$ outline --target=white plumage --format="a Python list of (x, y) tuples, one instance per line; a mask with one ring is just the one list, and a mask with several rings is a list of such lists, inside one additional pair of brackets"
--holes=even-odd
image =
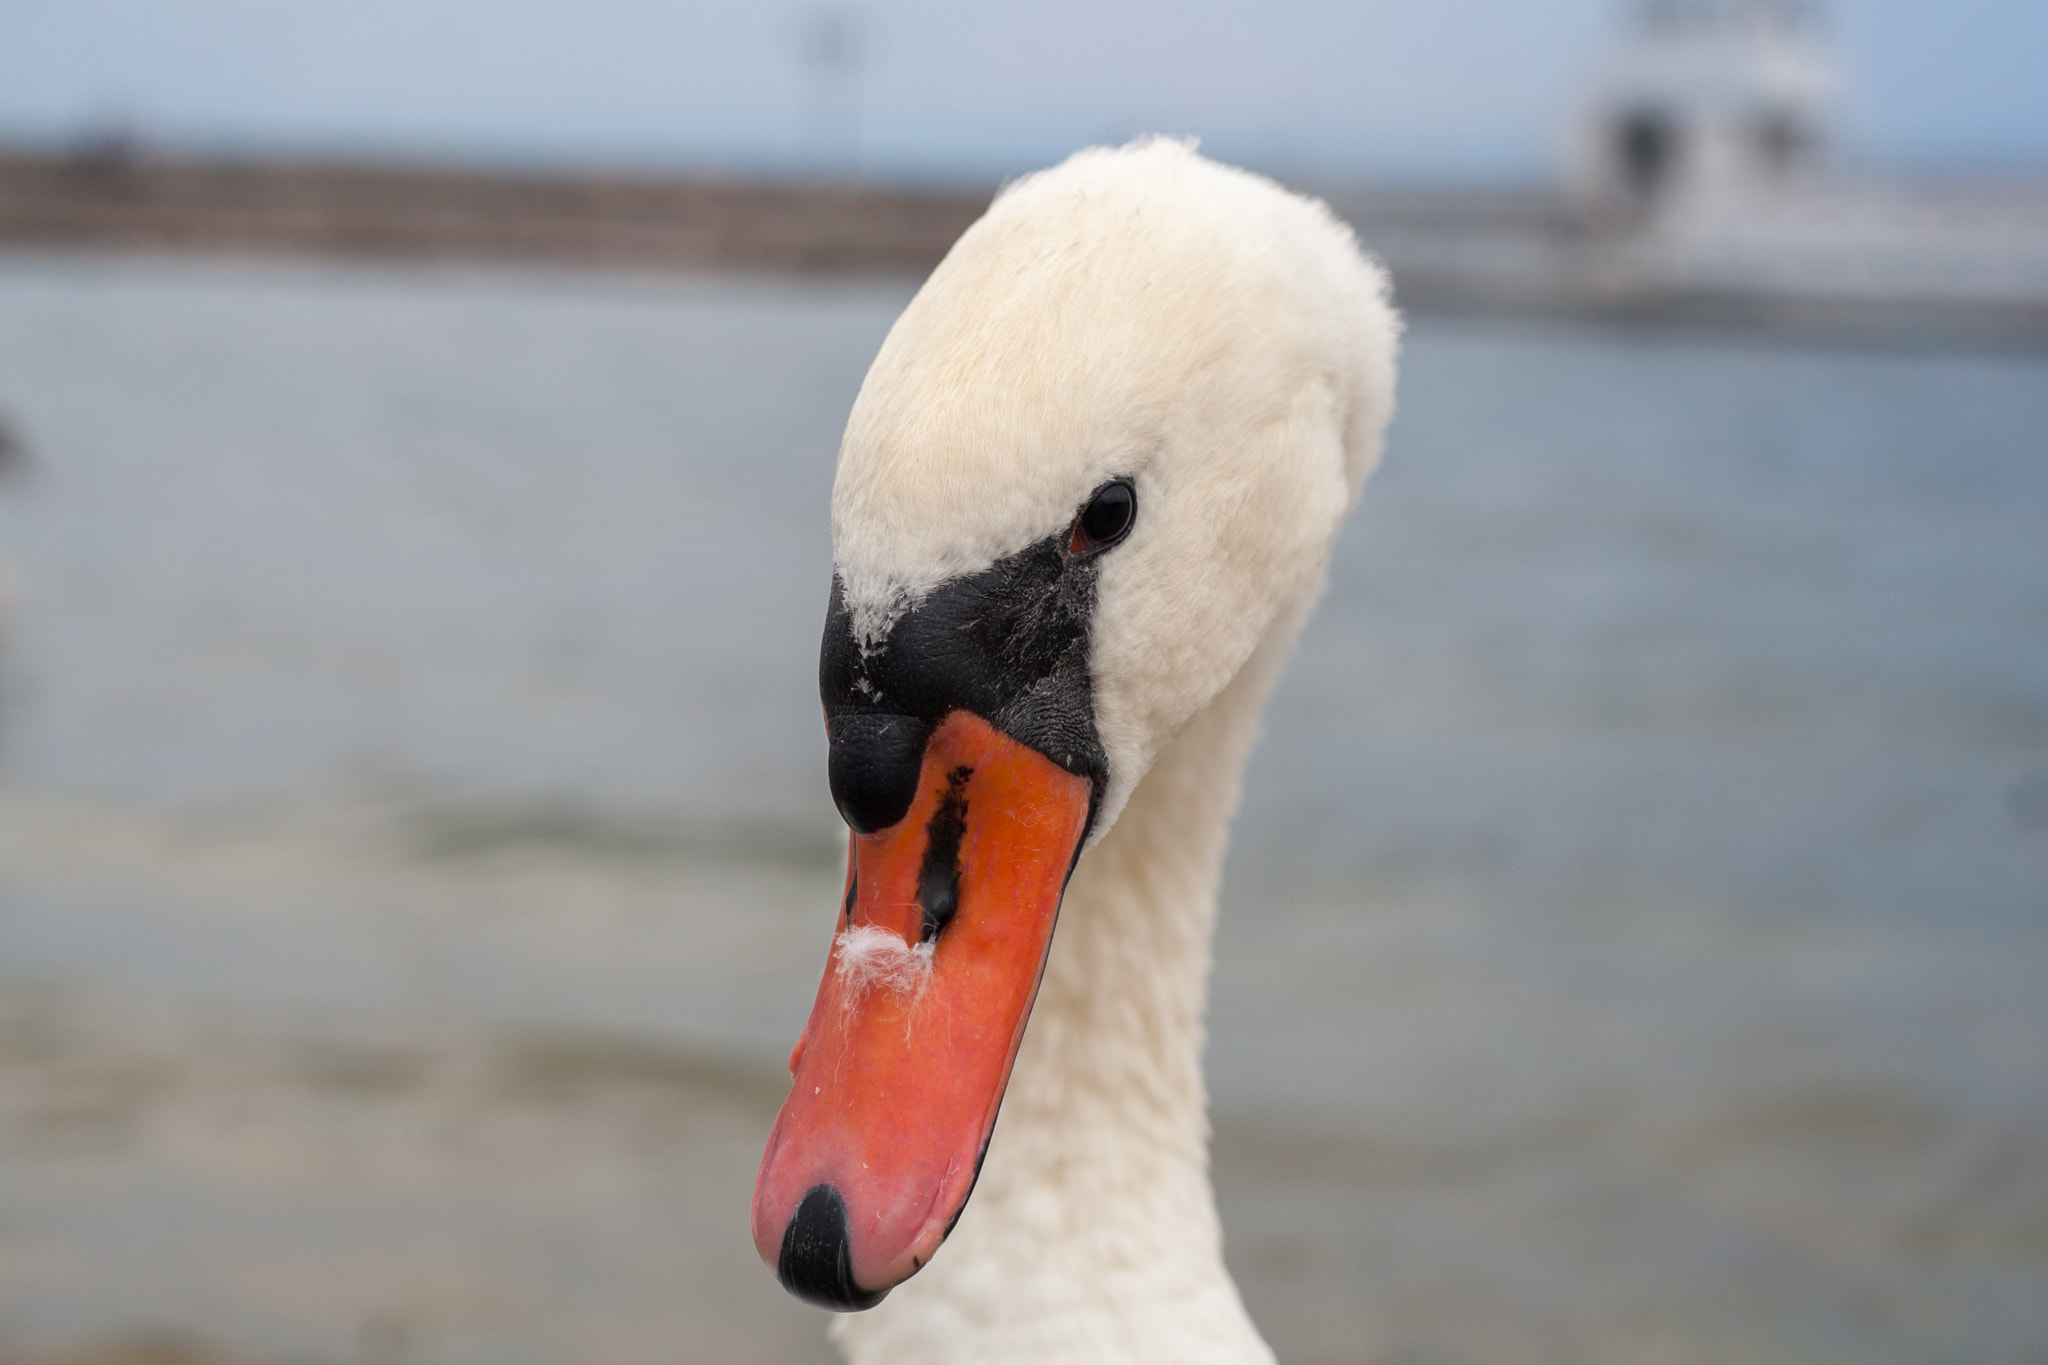
[(1110, 766), (1098, 824), (1068, 888), (1047, 966), (975, 1195), (935, 1260), (873, 1310), (837, 1320), (833, 1336), (857, 1365), (1143, 1362), (1232, 1365), (1271, 1360), (1226, 1271), (1208, 1172), (1206, 1098), (1200, 1069), (1211, 935), (1226, 832), (1265, 697), (1321, 586), (1336, 530), (1377, 460), (1391, 408), (1398, 327), (1381, 274), (1326, 208), (1169, 141), (1087, 151), (1010, 187), (952, 249), (883, 343), (849, 419), (832, 503), (835, 558), (858, 634), (876, 639), (923, 593), (1061, 531), (1091, 490), (1113, 476), (1138, 475), (1145, 497), (1129, 540), (1104, 559), (1091, 641), (1095, 714)]

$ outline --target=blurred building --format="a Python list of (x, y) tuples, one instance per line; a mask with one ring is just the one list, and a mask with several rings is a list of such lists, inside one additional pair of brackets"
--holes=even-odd
[(1908, 183), (1854, 172), (1839, 160), (1843, 76), (1822, 8), (1812, 0), (1638, 0), (1622, 36), (1589, 75), (1569, 139), (1563, 189), (1582, 242), (1559, 262), (1578, 290), (1610, 295), (1754, 298), (1778, 308), (1819, 303), (1882, 311), (1904, 326), (1943, 311), (1992, 309), (2033, 329), (2048, 305), (2048, 196), (2037, 185)]
[(1805, 0), (1645, 0), (1635, 8), (1626, 41), (1616, 47), (1591, 80), (1574, 134), (1568, 171), (1571, 190), (1581, 206), (1594, 216), (1684, 220), (1726, 212), (1793, 189), (1822, 171), (1836, 136), (1839, 76), (1818, 8)]
[(1569, 115), (1560, 175), (1551, 187), (1364, 189), (1331, 196), (1391, 266), (1402, 299), (1456, 307), (1809, 325), (1898, 334), (1952, 333), (2038, 345), (2048, 334), (2048, 185), (2009, 180), (1939, 181), (1874, 174), (1842, 155), (1844, 74), (1824, 11), (1812, 0), (1637, 0), (1612, 45), (1593, 60)]

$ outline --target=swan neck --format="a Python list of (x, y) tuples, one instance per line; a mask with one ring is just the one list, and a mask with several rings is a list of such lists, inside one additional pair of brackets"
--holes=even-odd
[(856, 1365), (954, 1361), (1174, 1362), (1178, 1365), (1273, 1365), (1227, 1271), (1208, 1169), (1208, 1127), (1201, 1064), (1216, 901), (1227, 834), (1264, 703), (1304, 609), (1274, 629), (1238, 675), (1157, 759), (1108, 834), (1080, 862), (1068, 888), (1040, 989), (974, 1196), (939, 1256), (880, 1307), (836, 1323), (833, 1334)]
[(1121, 1133), (1140, 1140), (1155, 1160), (1170, 1153), (1194, 1161), (1206, 1175), (1206, 1097), (1201, 1072), (1213, 929), (1229, 825), (1239, 801), (1243, 772), (1258, 735), (1261, 710), (1293, 631), (1261, 647), (1228, 687), (1167, 748), (1135, 790), (1116, 824), (1076, 869), (1012, 1089), (1034, 1097), (1019, 1126), (1043, 1119), (1071, 1136), (1075, 1111), (1098, 1103), (1115, 1109)]

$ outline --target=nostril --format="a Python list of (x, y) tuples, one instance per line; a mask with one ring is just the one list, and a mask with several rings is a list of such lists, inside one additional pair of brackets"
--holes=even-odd
[(778, 1257), (777, 1274), (789, 1292), (818, 1306), (837, 1311), (861, 1311), (879, 1303), (888, 1291), (871, 1292), (860, 1289), (854, 1282), (850, 1267), (850, 1250), (845, 1205), (839, 1193), (828, 1183), (813, 1186), (805, 1195), (787, 1226)]
[(829, 783), (842, 818), (858, 834), (871, 834), (894, 825), (905, 816), (916, 794), (924, 751), (932, 726), (919, 718), (885, 713), (845, 713), (829, 720)]
[(967, 805), (965, 789), (974, 769), (962, 765), (948, 775), (948, 787), (929, 823), (926, 852), (919, 878), (919, 900), (923, 913), (920, 942), (930, 942), (943, 930), (957, 912), (960, 886), (960, 851), (966, 828)]

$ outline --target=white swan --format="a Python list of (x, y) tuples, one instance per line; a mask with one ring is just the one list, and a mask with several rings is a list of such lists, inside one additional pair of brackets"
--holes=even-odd
[(755, 1242), (790, 1289), (850, 1313), (833, 1334), (853, 1362), (1270, 1363), (1225, 1267), (1208, 1171), (1206, 1099), (1200, 1068), (1211, 937), (1223, 847), (1263, 701), (1323, 581), (1333, 536), (1377, 459), (1391, 407), (1397, 327), (1382, 277), (1327, 209), (1164, 139), (1086, 152), (1009, 188), (938, 266), (884, 342), (849, 418), (833, 496), (835, 583), (821, 668), (835, 797), (854, 832), (843, 920), (756, 1188)]

